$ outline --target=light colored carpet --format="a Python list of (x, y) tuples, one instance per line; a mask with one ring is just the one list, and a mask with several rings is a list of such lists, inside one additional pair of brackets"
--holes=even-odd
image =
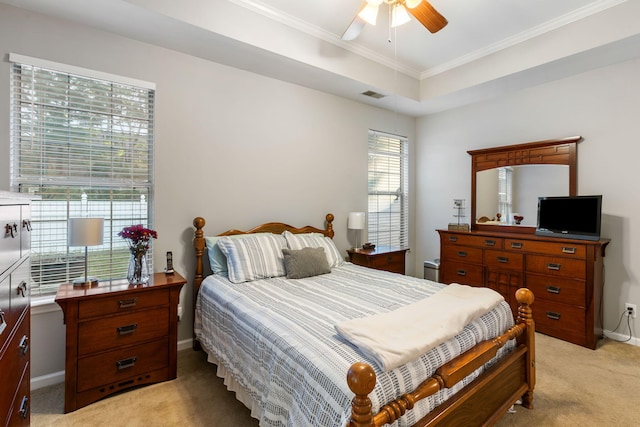
[[(640, 386), (640, 348), (607, 340), (601, 341), (597, 350), (593, 351), (537, 333), (537, 384), (534, 396), (535, 409), (531, 410), (516, 406), (516, 414), (505, 414), (497, 425), (501, 427), (510, 426), (587, 426), (638, 425), (637, 393)], [(208, 364), (203, 353), (184, 350), (179, 352), (177, 380), (140, 388), (108, 398), (68, 414), (63, 414), (64, 389), (62, 383), (32, 392), (32, 426), (162, 426), (255, 427), (259, 423), (250, 417), (248, 410), (234, 398), (234, 394), (227, 391), (219, 378), (215, 374), (215, 366)]]

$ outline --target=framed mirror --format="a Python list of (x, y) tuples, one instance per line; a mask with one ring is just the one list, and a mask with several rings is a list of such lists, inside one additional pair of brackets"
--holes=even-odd
[(579, 136), (467, 151), (472, 156), (471, 211), (471, 230), (504, 231), (522, 233), (534, 233), (537, 219), (537, 202), (539, 196), (564, 196), (577, 194), (577, 143), (583, 139)]

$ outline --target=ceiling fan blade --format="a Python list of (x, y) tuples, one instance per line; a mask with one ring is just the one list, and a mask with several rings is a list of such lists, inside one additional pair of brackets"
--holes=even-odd
[(356, 15), (352, 22), (340, 39), (347, 41), (353, 40), (358, 37), (364, 27), (366, 23), (363, 19)]
[(436, 33), (447, 25), (448, 21), (430, 4), (426, 0), (422, 0), (418, 6), (414, 8), (407, 8), (407, 11), (412, 15), (424, 26), (432, 33)]

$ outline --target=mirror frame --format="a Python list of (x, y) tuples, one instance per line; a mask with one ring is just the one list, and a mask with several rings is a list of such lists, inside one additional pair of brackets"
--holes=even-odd
[(565, 165), (569, 166), (569, 196), (577, 196), (577, 143), (583, 139), (580, 135), (564, 138), (547, 140), (467, 151), (471, 156), (471, 215), (470, 219), (472, 231), (493, 231), (531, 234), (535, 233), (535, 227), (529, 226), (480, 224), (476, 223), (476, 173), (481, 171), (500, 167), (522, 165), (544, 164)]

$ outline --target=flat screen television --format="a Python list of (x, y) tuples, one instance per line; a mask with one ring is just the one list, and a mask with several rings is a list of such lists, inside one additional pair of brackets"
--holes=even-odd
[(589, 240), (599, 240), (601, 228), (601, 215), (602, 195), (597, 195), (587, 196), (547, 197), (538, 197), (538, 203), (536, 235)]

